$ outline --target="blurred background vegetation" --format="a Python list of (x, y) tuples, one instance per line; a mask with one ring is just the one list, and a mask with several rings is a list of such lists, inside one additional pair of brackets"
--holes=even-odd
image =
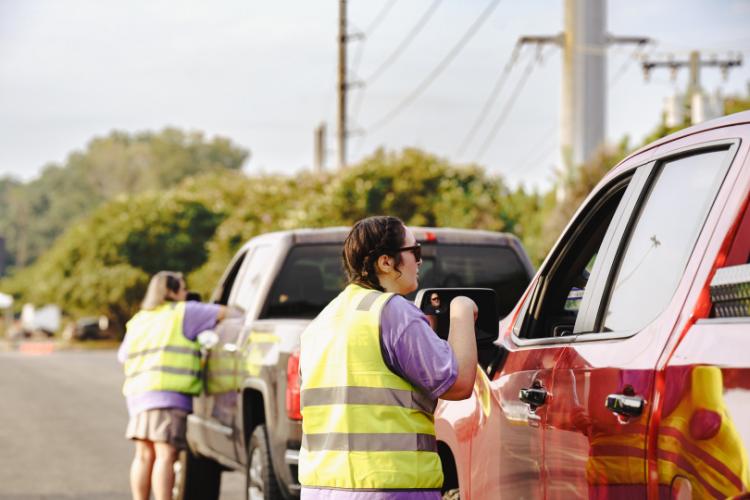
[[(207, 298), (234, 252), (249, 238), (265, 232), (284, 229), (346, 225), (372, 214), (394, 214), (410, 225), (460, 227), (512, 232), (522, 240), (535, 265), (539, 264), (584, 198), (610, 168), (632, 151), (626, 138), (618, 146), (601, 151), (593, 161), (556, 175), (551, 190), (542, 193), (522, 186), (510, 189), (501, 176), (491, 175), (479, 165), (459, 165), (421, 150), (379, 151), (343, 171), (314, 173), (305, 170), (294, 175), (243, 174), (241, 168), (251, 153), (227, 140), (169, 128), (157, 133), (129, 134), (115, 131), (106, 137), (93, 139), (84, 151), (71, 154), (63, 165), (49, 165), (38, 179), (25, 183), (10, 178), (0, 179), (0, 257), (0, 291), (13, 295), (19, 308), (23, 303), (56, 304), (71, 318), (106, 314), (117, 333), (137, 309), (151, 274), (165, 268), (187, 273), (189, 286)], [(727, 110), (750, 109), (749, 99), (727, 99)], [(645, 141), (649, 142), (674, 131), (661, 124)]]

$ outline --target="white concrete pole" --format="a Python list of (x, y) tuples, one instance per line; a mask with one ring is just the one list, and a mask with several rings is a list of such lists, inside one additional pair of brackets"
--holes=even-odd
[(606, 119), (606, 60), (607, 56), (606, 11), (606, 0), (565, 0), (565, 31), (563, 57), (563, 75), (561, 121), (561, 144), (562, 166), (569, 168), (577, 166), (591, 158), (594, 152), (604, 143)]

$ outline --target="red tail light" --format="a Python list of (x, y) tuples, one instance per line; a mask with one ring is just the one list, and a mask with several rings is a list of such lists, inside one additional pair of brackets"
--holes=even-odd
[(300, 387), (299, 364), (300, 356), (299, 349), (295, 349), (291, 354), (288, 360), (287, 369), (286, 403), (287, 417), (293, 420), (302, 420), (300, 404)]

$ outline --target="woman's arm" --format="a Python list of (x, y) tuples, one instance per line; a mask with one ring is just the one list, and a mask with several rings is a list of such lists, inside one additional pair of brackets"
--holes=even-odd
[(460, 296), (453, 299), (450, 306), (450, 327), (448, 342), (456, 358), (458, 366), (458, 375), (453, 385), (439, 398), (449, 400), (460, 400), (468, 398), (472, 392), (476, 375), (477, 355), (474, 325), (478, 312), (476, 304), (467, 297)]

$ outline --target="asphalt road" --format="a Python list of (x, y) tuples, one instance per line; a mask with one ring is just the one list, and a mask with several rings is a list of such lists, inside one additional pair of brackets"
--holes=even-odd
[[(128, 414), (121, 393), (122, 373), (113, 351), (68, 351), (42, 355), (23, 354), (18, 352), (0, 352), (0, 499), (16, 500), (89, 499), (129, 499), (128, 471), (132, 453), (132, 444), (123, 437)], [(233, 500), (243, 498), (242, 492), (244, 477), (238, 473), (223, 473), (221, 500)]]

